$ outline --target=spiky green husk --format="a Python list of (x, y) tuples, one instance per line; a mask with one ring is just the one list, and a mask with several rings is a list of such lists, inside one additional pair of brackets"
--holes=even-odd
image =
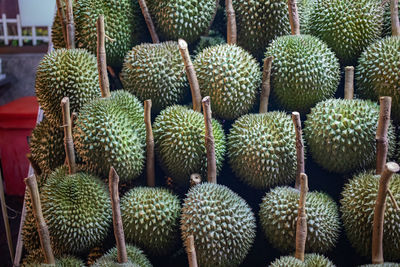
[(133, 47), (131, 51), (126, 55), (121, 75), (123, 85), (125, 90), (129, 91), (138, 97), (142, 101), (152, 99), (152, 112), (157, 113), (166, 107), (175, 104), (181, 103), (189, 91), (184, 65), (179, 50), (177, 42), (170, 42), (154, 44), (143, 44)]
[[(206, 177), (207, 169), (207, 165), (205, 141), (205, 128), (203, 115), (186, 107), (176, 105), (167, 108), (160, 113), (156, 118), (153, 127), (156, 154), (164, 171), (173, 178), (178, 185), (188, 185), (189, 181), (190, 175), (194, 173), (200, 173), (202, 177)], [(221, 169), (224, 158), (225, 150), (225, 137), (223, 129), (220, 123), (216, 120), (212, 120), (212, 125), (215, 142), (215, 150), (217, 170)]]
[[(36, 249), (34, 250), (29, 252), (25, 257), (22, 262), (22, 266), (25, 267), (43, 267), (48, 266), (50, 265), (43, 263), (45, 262), (45, 258), (41, 249)], [(55, 267), (84, 267), (85, 265), (81, 260), (76, 258), (72, 256), (64, 256), (57, 259), (56, 259), (55, 263)]]
[(63, 128), (59, 127), (59, 125), (53, 125), (49, 120), (45, 119), (36, 126), (32, 132), (31, 138), (29, 144), (32, 156), (34, 160), (39, 166), (42, 172), (47, 173), (64, 164), (65, 160), (64, 137)]
[(400, 78), (399, 74), (400, 70), (400, 37), (387, 37), (369, 46), (362, 54), (359, 60), (359, 64), (356, 70), (356, 82), (358, 90), (357, 93), (364, 98), (367, 98), (375, 100), (380, 96), (392, 96), (392, 116), (396, 121), (400, 121)]
[(66, 44), (65, 42), (61, 24), (59, 17), (56, 10), (55, 16), (54, 14), (53, 22), (51, 30), (51, 39), (53, 46), (55, 49), (66, 48)]
[(102, 242), (107, 235), (110, 229), (111, 221), (111, 205), (108, 191), (103, 182), (97, 177), (81, 172), (69, 176), (67, 167), (62, 167), (55, 170), (48, 178), (42, 189), (41, 195), (43, 214), (48, 226), (52, 242), (52, 247), (56, 254), (65, 253), (78, 253), (86, 251)]
[(197, 44), (195, 49), (194, 50), (194, 54), (196, 55), (206, 48), (213, 46), (215, 46), (221, 44), (225, 44), (226, 42), (224, 38), (219, 32), (213, 31), (211, 30), (207, 36), (201, 36), (199, 41)]
[[(295, 250), (295, 238), (296, 224), (298, 212), (298, 206), (300, 194), (299, 190), (289, 187), (276, 187), (266, 194), (262, 201), (259, 214), (261, 224), (263, 228), (265, 235), (273, 246), (283, 252), (287, 252)], [(307, 194), (306, 214), (307, 212), (307, 229), (306, 252), (313, 252), (323, 253), (330, 250), (336, 245), (339, 236), (340, 226), (338, 208), (335, 202), (326, 194), (319, 192), (311, 192)]]
[[(345, 173), (372, 166), (375, 162), (376, 158), (376, 143), (375, 138), (379, 115), (379, 108), (377, 104), (367, 100), (363, 100), (329, 99), (316, 105), (307, 116), (304, 132), (307, 144), (314, 160), (325, 169), (332, 172)], [(390, 125), (388, 134), (389, 140), (389, 158), (394, 150), (394, 134), (393, 129)]]
[[(345, 185), (342, 194), (341, 205), (342, 218), (348, 239), (359, 254), (367, 257), (371, 256), (372, 230), (375, 204), (378, 192), (379, 182), (380, 176), (376, 176), (371, 172), (365, 172), (356, 176)], [(396, 211), (392, 202), (388, 199), (386, 202), (384, 221), (384, 227), (383, 246), (385, 259), (396, 261), (400, 259), (400, 212)], [(396, 174), (392, 178), (389, 187), (395, 198), (400, 200), (400, 175)]]
[(199, 266), (238, 266), (245, 258), (251, 247), (255, 237), (255, 218), (250, 208), (245, 200), (225, 186), (216, 184), (206, 183), (202, 183), (191, 188), (187, 195), (182, 208), (181, 222), (182, 240), (186, 240), (189, 235), (193, 235)]
[(315, 37), (308, 35), (300, 35), (298, 36), (287, 36), (279, 37), (272, 42), (267, 49), (265, 56), (273, 56), (272, 73), (271, 81), (272, 87), (272, 94), (280, 106), (287, 110), (303, 113), (307, 113), (316, 103), (334, 96), (340, 81), (340, 67), (337, 59), (332, 51), (328, 48), (326, 44)]
[(190, 43), (192, 43), (201, 37), (201, 35), (207, 32), (217, 8), (215, 0), (203, 0), (201, 3), (196, 0), (172, 0), (168, 1), (160, 0), (156, 0), (152, 1), (149, 1), (149, 10), (153, 17), (158, 34), (162, 36), (166, 40), (178, 40), (179, 37)]
[(290, 26), (289, 22), (287, 1), (283, 0), (252, 0), (248, 1), (242, 0), (233, 0), (233, 7), (235, 11), (237, 26), (237, 30), (238, 44), (253, 54), (256, 58), (261, 59), (267, 45), (274, 39), (279, 36), (290, 34)]
[(298, 0), (297, 2), (298, 12), (299, 14), (300, 30), (302, 34), (309, 34), (310, 12), (311, 13), (314, 7), (313, 5), (315, 4), (316, 0)]
[(310, 13), (308, 29), (311, 34), (319, 38), (328, 44), (336, 54), (340, 61), (344, 64), (353, 65), (363, 50), (369, 45), (380, 37), (382, 31), (383, 13), (383, 9), (381, 5), (378, 1), (362, 0), (355, 1), (351, 0), (333, 0), (329, 1), (321, 0), (316, 0), (314, 6)]
[(398, 263), (392, 263), (386, 262), (388, 263), (378, 264), (373, 264), (363, 265), (359, 267), (400, 267), (400, 264)]
[(335, 267), (335, 265), (327, 258), (322, 255), (314, 254), (305, 254), (304, 261), (305, 262), (303, 262), (296, 258), (292, 256), (287, 256), (281, 257), (270, 264), (269, 267)]
[(127, 92), (121, 91), (114, 91), (108, 99), (101, 98), (91, 102), (84, 106), (79, 115), (74, 128), (74, 140), (76, 151), (87, 165), (89, 170), (103, 177), (107, 177), (111, 167), (113, 166), (122, 180), (135, 179), (140, 175), (144, 166), (144, 160), (145, 130), (142, 105), (134, 96)]
[(296, 175), (297, 165), (296, 154), (295, 133), (292, 120), (286, 113), (280, 112), (271, 112), (263, 114), (251, 114), (245, 115), (235, 121), (230, 131), (227, 142), (229, 161), (231, 167), (238, 177), (248, 184), (257, 188), (265, 189), (275, 185), (286, 184), (294, 181)]
[(225, 44), (207, 48), (197, 55), (193, 63), (195, 68), (202, 96), (210, 96), (213, 113), (217, 117), (222, 119), (233, 120), (244, 114), (248, 113), (255, 103), (257, 92), (261, 82), (261, 72), (258, 64), (252, 56), (242, 48), (235, 45)]
[(84, 104), (100, 96), (100, 92), (98, 84), (98, 75), (96, 58), (85, 50), (81, 49), (73, 49), (69, 50), (63, 49), (58, 49), (44, 56), (39, 65), (36, 73), (35, 90), (38, 101), (46, 116), (54, 126), (62, 126), (62, 111), (60, 105), (62, 98), (69, 97), (70, 101), (70, 106), (71, 112), (78, 112)]
[(127, 240), (134, 243), (153, 254), (160, 255), (164, 255), (170, 252), (175, 246), (179, 238), (179, 228), (180, 202), (177, 196), (166, 189), (162, 188), (140, 187), (136, 187), (125, 194), (121, 201), (121, 210), (122, 218), (125, 234)]
[[(127, 244), (126, 247), (128, 259), (132, 265), (127, 264), (129, 265), (126, 266), (134, 267), (138, 266), (139, 267), (152, 267), (152, 265), (143, 252), (138, 248), (134, 246)], [(108, 267), (119, 266), (114, 264), (118, 263), (117, 262), (117, 248), (115, 247), (111, 249), (94, 263), (93, 267)]]

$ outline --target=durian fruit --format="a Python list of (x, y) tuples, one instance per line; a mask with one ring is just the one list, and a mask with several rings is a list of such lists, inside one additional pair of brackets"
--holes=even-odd
[(297, 166), (296, 157), (295, 131), (290, 116), (282, 112), (270, 112), (262, 114), (250, 114), (242, 116), (233, 124), (227, 139), (227, 143), (229, 160), (229, 164), (237, 176), (246, 183), (256, 188), (265, 189), (275, 185), (287, 184), (293, 181), (296, 175)]
[[(377, 127), (379, 115), (379, 107), (377, 104), (367, 100), (330, 99), (319, 103), (315, 106), (307, 116), (304, 132), (306, 141), (312, 156), (316, 163), (317, 163), (325, 169), (332, 172), (345, 173), (372, 166), (376, 159), (375, 135)], [(389, 158), (394, 149), (393, 143), (394, 137), (393, 127), (389, 127)]]
[(270, 264), (269, 267), (335, 267), (335, 266), (329, 259), (322, 255), (311, 253), (313, 254), (305, 254), (304, 262), (292, 256), (285, 256), (281, 257)]
[(209, 34), (206, 36), (201, 36), (199, 41), (196, 46), (194, 50), (194, 55), (196, 55), (206, 48), (213, 46), (219, 45), (220, 44), (224, 44), (226, 43), (225, 39), (220, 33), (216, 31), (210, 30)]
[(179, 240), (179, 219), (181, 207), (180, 202), (177, 196), (168, 190), (163, 188), (141, 187), (135, 187), (125, 194), (121, 200), (121, 211), (126, 240), (139, 246), (152, 254), (159, 255), (165, 255), (170, 252), (176, 245)]
[[(163, 169), (178, 185), (189, 185), (189, 178), (192, 173), (200, 173), (204, 178), (207, 170), (205, 139), (205, 128), (203, 115), (186, 107), (175, 105), (165, 109), (157, 116), (153, 125), (153, 129), (155, 145), (155, 151)], [(215, 151), (217, 166), (217, 170), (221, 170), (225, 152), (225, 136), (222, 126), (216, 120), (212, 120), (212, 124), (215, 141)]]
[(251, 247), (255, 237), (255, 218), (249, 206), (242, 198), (225, 186), (211, 183), (202, 183), (191, 188), (187, 194), (182, 208), (181, 223), (182, 240), (186, 240), (189, 235), (193, 235), (199, 266), (238, 266), (245, 258)]
[(140, 175), (144, 166), (144, 157), (145, 129), (143, 115), (143, 107), (140, 101), (128, 92), (120, 91), (114, 91), (109, 98), (100, 98), (86, 104), (82, 109), (76, 121), (74, 129), (74, 135), (75, 147), (82, 160), (86, 163), (89, 170), (103, 177), (107, 177), (110, 167), (113, 166), (120, 176), (122, 180), (135, 179)]
[[(282, 252), (292, 252), (295, 248), (294, 240), (295, 236), (297, 212), (300, 194), (299, 190), (289, 187), (276, 187), (265, 195), (260, 206), (259, 216), (262, 227), (267, 238), (272, 246)], [(307, 195), (306, 211), (307, 215), (307, 227), (306, 252), (314, 252), (323, 253), (333, 249), (337, 242), (339, 237), (340, 227), (338, 207), (334, 201), (328, 195), (321, 192), (309, 192)]]
[(271, 79), (272, 95), (280, 106), (286, 110), (295, 111), (302, 113), (307, 113), (316, 103), (334, 96), (340, 81), (340, 67), (337, 59), (334, 54), (325, 43), (313, 36), (307, 35), (293, 35), (279, 37), (273, 41), (268, 47), (265, 56), (274, 56), (272, 67)]
[(44, 217), (48, 225), (49, 231), (52, 239), (53, 249), (57, 255), (61, 253), (78, 253), (86, 251), (95, 246), (101, 243), (108, 234), (111, 222), (111, 207), (109, 195), (105, 186), (101, 180), (96, 177), (83, 172), (78, 172), (74, 174), (68, 174), (68, 168), (63, 166), (55, 170), (48, 178), (41, 191), (41, 198)]
[(363, 50), (370, 44), (379, 38), (382, 32), (383, 10), (380, 1), (362, 0), (357, 1), (349, 0), (334, 0), (330, 1), (320, 0), (316, 0), (312, 10), (309, 16), (309, 23), (308, 28), (310, 34), (315, 36), (327, 43), (330, 48), (335, 52), (341, 63), (351, 65), (353, 65)]
[(53, 126), (61, 126), (62, 119), (60, 107), (60, 102), (63, 97), (69, 97), (70, 99), (72, 112), (78, 112), (84, 104), (100, 96), (100, 92), (98, 88), (98, 75), (96, 57), (85, 50), (81, 49), (58, 49), (44, 56), (39, 65), (36, 73), (35, 88), (37, 99), (47, 118)]
[[(45, 259), (41, 248), (40, 248), (29, 252), (24, 258), (22, 262), (22, 267), (42, 267), (49, 266), (48, 264), (44, 264)], [(64, 257), (57, 258), (55, 263), (55, 267), (84, 267), (85, 265), (81, 260), (72, 256), (62, 256)]]
[(153, 104), (153, 109), (156, 114), (166, 107), (175, 104), (181, 103), (189, 90), (183, 62), (179, 50), (177, 42), (168, 42), (153, 44), (143, 44), (133, 47), (131, 51), (126, 55), (121, 75), (121, 79), (125, 90), (126, 90), (137, 96), (142, 101), (151, 99)]
[[(372, 233), (375, 203), (377, 198), (380, 176), (370, 172), (364, 172), (357, 175), (346, 184), (342, 193), (341, 205), (342, 219), (347, 236), (350, 242), (358, 253), (366, 257), (370, 257), (371, 253)], [(383, 246), (385, 259), (396, 261), (400, 260), (400, 213), (395, 208), (391, 201), (387, 201), (384, 217), (383, 236)], [(395, 199), (400, 199), (400, 174), (394, 174), (390, 182), (389, 187)]]
[(200, 2), (197, 0), (172, 0), (168, 1), (159, 0), (148, 1), (149, 10), (154, 20), (157, 31), (165, 40), (178, 40), (180, 37), (189, 43), (192, 43), (200, 38), (201, 35), (207, 32), (209, 28), (217, 10), (217, 2), (214, 0), (204, 0)]
[(300, 30), (302, 34), (309, 34), (309, 30), (308, 27), (310, 19), (310, 12), (311, 14), (313, 8), (316, 1), (317, 0), (298, 0), (297, 3), (299, 17), (299, 21), (301, 26), (301, 29)]
[[(129, 261), (128, 264), (122, 266), (139, 267), (152, 267), (152, 265), (145, 255), (140, 249), (136, 247), (131, 245), (127, 245), (126, 248)], [(120, 266), (122, 265), (114, 265), (117, 261), (117, 248), (115, 247), (111, 249), (94, 263), (92, 266), (95, 267), (105, 267)]]
[(57, 125), (53, 125), (49, 120), (45, 119), (36, 126), (32, 132), (29, 145), (33, 160), (38, 164), (40, 168), (43, 173), (48, 173), (52, 171), (56, 168), (64, 164), (65, 160), (64, 140), (64, 136), (63, 129)]
[(290, 34), (290, 26), (289, 22), (287, 0), (249, 0), (234, 0), (232, 1), (236, 16), (237, 26), (238, 45), (239, 45), (253, 54), (256, 58), (261, 59), (268, 44), (277, 37)]
[(207, 48), (197, 55), (193, 63), (195, 68), (200, 89), (201, 95), (210, 96), (213, 104), (213, 114), (217, 117), (222, 119), (233, 120), (244, 114), (248, 113), (255, 103), (256, 97), (261, 81), (261, 72), (257, 61), (247, 52), (242, 48), (238, 46), (229, 44), (225, 44)]

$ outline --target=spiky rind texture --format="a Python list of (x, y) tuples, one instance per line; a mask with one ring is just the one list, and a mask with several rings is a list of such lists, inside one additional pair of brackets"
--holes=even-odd
[(256, 58), (261, 59), (265, 51), (265, 47), (274, 39), (279, 36), (290, 34), (290, 26), (289, 21), (287, 1), (283, 0), (252, 0), (248, 1), (244, 0), (233, 0), (233, 7), (235, 11), (237, 27), (238, 44), (253, 54)]
[[(171, 176), (178, 185), (188, 185), (191, 173), (200, 173), (202, 177), (206, 177), (207, 169), (207, 162), (205, 142), (205, 128), (203, 115), (188, 108), (183, 106), (174, 105), (165, 109), (157, 116), (153, 125), (153, 129), (155, 144), (156, 157), (160, 160), (161, 166), (166, 173)], [(212, 120), (212, 125), (215, 142), (215, 151), (217, 167), (217, 172), (221, 169), (224, 158), (225, 150), (225, 135), (221, 125), (217, 120)]]
[(42, 172), (47, 173), (64, 164), (65, 160), (64, 137), (64, 133), (62, 128), (57, 125), (52, 124), (49, 120), (45, 119), (36, 126), (32, 132), (31, 137), (29, 144), (30, 149), (33, 160), (38, 164)]
[(192, 43), (198, 39), (202, 34), (207, 32), (213, 18), (216, 12), (217, 8), (215, 0), (203, 0), (201, 3), (196, 0), (172, 0), (168, 1), (160, 0), (156, 0), (152, 1), (149, 1), (149, 10), (153, 17), (158, 33), (166, 40), (178, 40), (179, 37), (190, 43)]
[(398, 75), (400, 71), (400, 37), (387, 37), (371, 45), (364, 51), (359, 59), (359, 64), (356, 69), (356, 82), (358, 90), (357, 92), (362, 97), (377, 100), (379, 96), (392, 96), (392, 115), (395, 121), (400, 121), (400, 76)]
[(123, 85), (125, 90), (129, 91), (138, 97), (142, 101), (152, 99), (152, 112), (157, 113), (166, 107), (175, 104), (181, 103), (189, 91), (183, 60), (180, 54), (177, 42), (170, 42), (154, 44), (143, 44), (133, 47), (131, 51), (126, 55), (121, 75)]
[(383, 12), (382, 6), (379, 1), (361, 0), (357, 1), (349, 0), (334, 0), (330, 1), (316, 0), (314, 7), (310, 14), (309, 33), (319, 38), (328, 44), (336, 54), (342, 64), (354, 64), (361, 53), (367, 46), (379, 38), (382, 32)]
[[(23, 260), (22, 265), (24, 267), (43, 267), (48, 266), (50, 265), (43, 263), (45, 262), (45, 258), (41, 249), (36, 249), (34, 250), (29, 252)], [(55, 260), (55, 267), (84, 267), (85, 265), (81, 260), (76, 258), (72, 256), (63, 256)]]
[(256, 188), (265, 189), (275, 185), (286, 184), (294, 181), (297, 169), (295, 132), (291, 118), (286, 113), (280, 112), (271, 112), (263, 114), (250, 114), (242, 116), (233, 124), (227, 139), (227, 143), (229, 160), (229, 164), (237, 176), (246, 183)]
[[(260, 206), (259, 216), (262, 227), (267, 238), (274, 247), (283, 252), (287, 252), (295, 250), (295, 241), (296, 224), (298, 212), (298, 206), (300, 194), (299, 190), (289, 187), (276, 187), (265, 195)], [(332, 249), (336, 244), (338, 240), (340, 230), (340, 226), (338, 208), (335, 202), (326, 194), (319, 192), (309, 192), (307, 196), (306, 210), (307, 216), (307, 230), (306, 251), (309, 252), (323, 253)]]
[[(145, 255), (142, 250), (141, 250), (135, 246), (127, 244), (126, 247), (127, 252), (128, 260), (132, 265), (127, 264), (129, 265), (127, 266), (134, 267), (152, 267), (152, 265)], [(111, 249), (94, 263), (93, 267), (111, 267), (116, 266), (115, 263), (117, 263), (117, 248), (115, 247)]]
[(143, 116), (143, 106), (134, 96), (127, 92), (121, 91), (114, 91), (109, 99), (98, 99), (87, 104), (82, 108), (75, 125), (74, 130), (74, 140), (76, 151), (87, 165), (89, 170), (100, 175), (102, 177), (108, 177), (109, 169), (113, 166), (122, 180), (135, 179), (140, 175), (144, 166), (145, 129)]
[(211, 183), (202, 183), (191, 188), (187, 194), (182, 208), (181, 223), (182, 240), (186, 240), (189, 235), (193, 235), (199, 266), (238, 266), (244, 259), (252, 246), (255, 236), (255, 218), (250, 208), (245, 200), (225, 186)]
[(386, 262), (388, 263), (378, 264), (373, 264), (363, 265), (359, 267), (400, 267), (400, 264), (398, 263), (394, 263)]
[(66, 44), (65, 42), (61, 24), (59, 17), (56, 10), (55, 16), (54, 14), (53, 22), (51, 30), (51, 39), (53, 46), (55, 49), (66, 48)]
[(313, 5), (315, 4), (316, 0), (298, 0), (297, 3), (298, 10), (299, 16), (300, 28), (301, 34), (309, 34), (309, 29), (308, 29), (310, 21), (310, 14), (313, 8), (314, 8)]
[(111, 223), (111, 205), (108, 191), (103, 182), (97, 177), (81, 172), (69, 175), (66, 167), (62, 167), (55, 170), (48, 178), (42, 189), (41, 195), (43, 214), (49, 229), (50, 235), (52, 239), (52, 246), (56, 254), (63, 253), (78, 253), (86, 251), (102, 242), (109, 232)]
[[(377, 198), (380, 176), (376, 176), (371, 172), (365, 172), (355, 176), (345, 185), (342, 194), (341, 205), (342, 218), (348, 239), (357, 252), (363, 256), (370, 257), (371, 253), (372, 231), (375, 204)], [(383, 241), (384, 255), (385, 259), (396, 261), (400, 259), (400, 212), (396, 211), (392, 202), (388, 199), (386, 202), (384, 221), (384, 232)], [(389, 187), (395, 198), (400, 199), (400, 175), (396, 174), (392, 178)]]
[(305, 113), (318, 102), (333, 97), (339, 84), (340, 78), (340, 67), (337, 59), (334, 54), (326, 44), (315, 37), (310, 35), (304, 35), (292, 36), (291, 35), (279, 37), (272, 42), (267, 49), (265, 56), (274, 56), (271, 75), (272, 93), (280, 106), (287, 110)]
[(213, 113), (217, 117), (223, 119), (232, 120), (247, 113), (253, 107), (261, 80), (261, 72), (257, 61), (246, 51), (242, 48), (238, 46), (230, 44), (224, 44), (207, 48), (197, 55), (193, 63), (195, 68), (202, 96), (210, 96)]
[(292, 256), (285, 256), (281, 257), (270, 264), (269, 267), (335, 267), (335, 265), (327, 258), (322, 255), (316, 254), (305, 254), (304, 257), (304, 262), (303, 262), (296, 258)]
[(173, 250), (179, 239), (179, 219), (181, 206), (178, 197), (168, 190), (163, 188), (139, 187), (135, 187), (123, 196), (121, 200), (121, 210), (122, 218), (126, 239), (155, 255), (164, 255)]
[(70, 101), (70, 108), (71, 112), (79, 112), (80, 108), (86, 103), (100, 96), (100, 92), (98, 82), (98, 74), (96, 57), (83, 49), (57, 49), (46, 55), (40, 62), (36, 73), (35, 88), (37, 99), (46, 116), (53, 125), (61, 126), (62, 122), (62, 111), (60, 105), (62, 98), (69, 97)]
[[(376, 158), (376, 143), (375, 138), (379, 115), (379, 105), (368, 100), (363, 100), (329, 99), (316, 105), (307, 116), (304, 132), (308, 147), (314, 160), (321, 166), (330, 172), (345, 173), (372, 166), (375, 162)], [(389, 139), (389, 158), (394, 150), (394, 136), (393, 127), (390, 126), (388, 135)]]
[(194, 50), (194, 54), (196, 55), (206, 48), (213, 46), (219, 45), (221, 44), (225, 44), (226, 42), (224, 38), (219, 32), (213, 31), (211, 30), (207, 36), (201, 36), (199, 41), (196, 46)]

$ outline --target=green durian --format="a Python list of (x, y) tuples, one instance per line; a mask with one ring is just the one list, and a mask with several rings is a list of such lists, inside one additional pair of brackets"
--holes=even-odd
[(314, 7), (316, 0), (298, 0), (297, 3), (299, 18), (300, 26), (300, 30), (302, 34), (309, 34), (309, 28), (310, 14), (312, 11)]
[(241, 180), (254, 187), (261, 189), (265, 189), (275, 185), (287, 184), (293, 182), (296, 176), (297, 168), (295, 134), (295, 130), (290, 116), (282, 112), (271, 112), (263, 114), (250, 114), (242, 116), (233, 124), (227, 139), (229, 163), (234, 172)]
[[(41, 248), (40, 248), (29, 252), (24, 258), (22, 263), (22, 267), (45, 267), (50, 265), (43, 263), (45, 260), (44, 256)], [(84, 267), (85, 265), (81, 260), (76, 258), (72, 256), (63, 256), (55, 260), (55, 267)]]
[[(339, 173), (348, 173), (359, 169), (371, 167), (375, 163), (376, 157), (376, 143), (375, 138), (379, 115), (379, 107), (376, 103), (366, 100), (331, 99), (318, 103), (307, 116), (304, 132), (306, 141), (312, 156), (316, 163), (329, 171)], [(389, 126), (389, 157), (393, 153), (394, 147), (394, 135), (393, 128)]]
[(194, 50), (194, 54), (196, 55), (206, 48), (214, 46), (221, 44), (225, 44), (226, 42), (224, 37), (218, 32), (210, 30), (209, 34), (206, 36), (201, 36), (199, 41), (196, 46)]
[(60, 105), (62, 98), (69, 97), (70, 101), (70, 106), (71, 112), (79, 112), (80, 108), (86, 103), (100, 96), (98, 80), (97, 62), (96, 57), (89, 53), (83, 49), (57, 49), (46, 55), (40, 62), (36, 73), (35, 88), (37, 99), (47, 118), (55, 127), (62, 126), (62, 115)]
[(340, 81), (340, 67), (337, 59), (332, 51), (328, 48), (326, 44), (314, 36), (306, 35), (291, 35), (276, 38), (268, 47), (265, 56), (273, 56), (271, 77), (272, 95), (280, 106), (286, 110), (297, 111), (303, 114), (307, 112), (320, 101), (333, 97), (336, 91)]
[(261, 83), (261, 73), (260, 68), (256, 60), (247, 52), (242, 48), (238, 46), (230, 44), (225, 44), (207, 48), (197, 55), (193, 63), (197, 76), (202, 97), (203, 96), (210, 96), (213, 114), (217, 117), (222, 119), (233, 120), (244, 114), (248, 113), (255, 103), (257, 93)]
[(189, 92), (187, 79), (185, 71), (184, 63), (180, 54), (177, 42), (172, 42), (168, 42), (153, 44), (143, 44), (133, 47), (131, 51), (126, 55), (121, 75), (121, 79), (125, 89), (138, 97), (142, 101), (152, 99), (152, 112), (157, 113), (168, 106), (181, 103)]
[(123, 181), (137, 178), (141, 173), (144, 166), (145, 129), (143, 107), (140, 101), (135, 97), (129, 93), (124, 91), (113, 91), (110, 98), (100, 98), (87, 104), (82, 108), (74, 127), (74, 141), (76, 150), (91, 172), (96, 173), (102, 177), (107, 177), (111, 167), (113, 166)]
[[(127, 244), (126, 247), (128, 259), (128, 263), (122, 266), (123, 266), (130, 267), (152, 267), (152, 265), (143, 252), (138, 248), (134, 246)], [(121, 267), (121, 266), (121, 265), (115, 264), (117, 263), (117, 248), (115, 247), (111, 249), (94, 263), (92, 266), (95, 267), (117, 267), (117, 266)]]
[(327, 258), (322, 255), (314, 254), (305, 254), (304, 257), (304, 262), (303, 262), (296, 258), (292, 256), (285, 256), (281, 257), (270, 264), (269, 267), (335, 267), (335, 265)]
[(51, 31), (51, 41), (53, 45), (54, 49), (66, 48), (66, 44), (64, 38), (63, 32), (59, 17), (56, 10), (56, 12), (54, 16)]
[[(259, 214), (261, 225), (267, 238), (272, 246), (282, 252), (290, 252), (295, 250), (295, 237), (299, 198), (300, 198), (300, 191), (290, 187), (276, 187), (265, 195), (260, 206)], [(307, 197), (306, 211), (307, 217), (307, 227), (306, 252), (313, 252), (324, 253), (334, 248), (339, 238), (340, 226), (338, 208), (334, 200), (324, 193), (318, 192), (308, 192)]]
[(388, 37), (378, 41), (366, 48), (359, 59), (359, 63), (356, 69), (356, 76), (355, 74), (357, 88), (357, 92), (361, 97), (376, 100), (381, 96), (392, 96), (392, 116), (395, 121), (400, 121), (400, 78), (399, 74), (400, 70), (400, 37)]
[(329, 1), (321, 0), (316, 0), (312, 10), (309, 16), (309, 23), (308, 28), (310, 34), (315, 36), (327, 43), (330, 48), (334, 51), (342, 64), (353, 65), (364, 49), (369, 45), (380, 37), (382, 31), (383, 13), (383, 9), (380, 2), (368, 0), (333, 0)]
[(121, 200), (121, 211), (124, 230), (127, 241), (134, 243), (152, 254), (159, 255), (165, 255), (175, 248), (179, 239), (179, 219), (181, 207), (178, 197), (168, 190), (163, 188), (139, 187), (135, 187), (125, 194)]
[(183, 38), (187, 43), (192, 43), (199, 39), (202, 34), (207, 33), (212, 21), (213, 20), (217, 10), (217, 2), (214, 0), (204, 0), (200, 2), (197, 0), (172, 0), (168, 1), (160, 0), (149, 1), (149, 10), (155, 23), (157, 33), (166, 40), (178, 40), (178, 38)]
[[(189, 185), (190, 174), (199, 173), (206, 178), (207, 166), (205, 140), (205, 127), (203, 114), (182, 106), (175, 105), (165, 109), (157, 116), (153, 125), (153, 129), (155, 144), (155, 151), (163, 169), (178, 185)], [(215, 141), (215, 150), (217, 170), (221, 169), (224, 158), (225, 150), (225, 138), (224, 131), (220, 123), (216, 120), (212, 120), (213, 133)]]
[[(371, 258), (372, 230), (374, 211), (378, 190), (380, 175), (375, 175), (371, 172), (364, 172), (357, 175), (346, 184), (342, 193), (341, 205), (342, 219), (347, 236), (350, 242), (360, 255)], [(392, 202), (388, 200), (386, 204), (384, 219), (384, 227), (383, 246), (385, 259), (395, 261), (400, 260), (400, 212), (396, 210)], [(400, 175), (395, 173), (390, 182), (389, 188), (396, 199), (400, 199)]]
[(81, 172), (69, 175), (67, 167), (62, 167), (55, 170), (48, 178), (41, 190), (41, 200), (44, 217), (48, 226), (49, 232), (51, 237), (53, 250), (56, 255), (62, 253), (78, 253), (87, 251), (91, 248), (101, 243), (106, 237), (110, 230), (111, 222), (111, 206), (109, 194), (107, 189), (103, 182), (97, 177)]
[(193, 235), (199, 266), (237, 266), (244, 260), (252, 245), (255, 237), (256, 225), (255, 218), (250, 208), (245, 200), (225, 186), (211, 183), (202, 183), (191, 188), (187, 194), (182, 207), (181, 224), (182, 240), (186, 240), (189, 235)]
[(268, 44), (274, 39), (279, 36), (290, 34), (290, 28), (288, 10), (288, 5), (286, 0), (234, 0), (232, 1), (235, 12), (237, 27), (237, 34), (238, 44), (245, 49), (253, 54), (256, 58), (261, 59)]

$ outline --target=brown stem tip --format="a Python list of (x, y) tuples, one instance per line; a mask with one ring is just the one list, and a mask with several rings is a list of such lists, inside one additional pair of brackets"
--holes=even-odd
[(350, 99), (350, 100), (354, 98), (354, 67), (352, 66), (349, 66), (345, 67), (345, 84), (344, 95), (344, 99)]
[(194, 239), (193, 235), (189, 235), (186, 240), (186, 250), (188, 257), (189, 267), (197, 267), (197, 259), (195, 247), (194, 243)]
[(157, 34), (150, 14), (145, 0), (139, 0), (139, 4), (144, 18), (150, 34), (152, 39), (153, 43), (160, 43), (159, 38)]
[(237, 42), (237, 29), (235, 13), (232, 2), (232, 0), (225, 0), (226, 9), (227, 21), (227, 43), (230, 44), (236, 44)]
[(205, 142), (207, 154), (207, 178), (208, 182), (213, 183), (217, 183), (216, 173), (217, 171), (216, 165), (215, 146), (215, 142), (213, 134), (212, 121), (212, 116), (210, 98), (211, 97), (207, 96), (202, 100), (203, 107), (205, 126)]
[(388, 131), (390, 123), (391, 110), (391, 106), (392, 98), (386, 96), (384, 97), (380, 97), (380, 111), (377, 129), (376, 136), (376, 174), (380, 174), (384, 168), (387, 160), (388, 146)]
[(110, 92), (108, 76), (107, 71), (107, 62), (106, 58), (105, 39), (105, 35), (104, 16), (100, 15), (97, 21), (97, 60), (99, 76), (99, 80), (101, 93), (103, 98), (106, 98), (111, 96)]
[(301, 182), (301, 174), (305, 172), (305, 168), (304, 149), (304, 145), (302, 137), (302, 129), (300, 115), (298, 112), (292, 112), (292, 119), (294, 126), (296, 137), (296, 145), (297, 165), (296, 180), (295, 184), (295, 188), (299, 190), (300, 190)]
[(300, 180), (301, 184), (300, 189), (300, 197), (299, 202), (297, 222), (296, 229), (296, 246), (295, 257), (300, 260), (304, 261), (305, 248), (307, 235), (307, 231), (306, 208), (306, 197), (308, 190), (308, 179), (306, 174), (302, 173), (301, 172), (301, 176)]
[(299, 17), (296, 0), (288, 0), (289, 19), (291, 27), (291, 31), (292, 35), (300, 35), (300, 28)]
[(272, 66), (273, 56), (268, 56), (270, 57), (265, 58), (263, 68), (263, 73), (261, 90), (260, 103), (259, 113), (267, 113), (268, 111), (269, 98), (270, 94), (271, 85), (270, 81), (271, 77), (271, 72)]
[(64, 97), (61, 101), (61, 105), (63, 117), (64, 137), (64, 143), (66, 155), (66, 159), (69, 169), (69, 174), (73, 174), (76, 172), (76, 168), (75, 155), (73, 139), (72, 134), (72, 126), (70, 114), (70, 108), (69, 99), (68, 97)]
[(75, 26), (74, 22), (73, 13), (72, 0), (67, 0), (66, 5), (67, 3), (67, 9), (66, 7), (67, 13), (66, 11), (67, 17), (67, 28), (66, 26), (67, 34), (67, 48), (70, 49), (74, 49), (75, 47)]
[(154, 164), (155, 166), (154, 159), (154, 140), (151, 122), (151, 109), (152, 103), (150, 99), (144, 101), (144, 118), (146, 129), (146, 165), (147, 183), (149, 187), (154, 187), (155, 185), (155, 171)]

